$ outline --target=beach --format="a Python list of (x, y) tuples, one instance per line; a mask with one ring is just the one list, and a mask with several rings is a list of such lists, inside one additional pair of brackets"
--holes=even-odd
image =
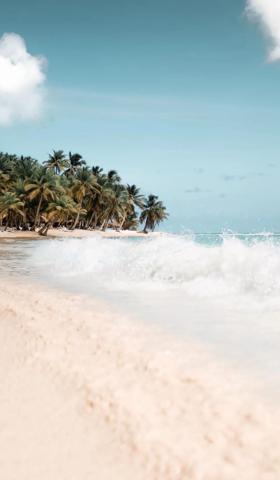
[(0, 300), (1, 370), (0, 407), (0, 475), (7, 480), (17, 479), (26, 480), (44, 479), (61, 480), (115, 479), (120, 480), (142, 479), (149, 480), (276, 480), (280, 478), (279, 410), (276, 402), (269, 403), (257, 397), (249, 380), (240, 376), (212, 357), (206, 349), (191, 341), (187, 345), (158, 331), (156, 327), (147, 327), (117, 313), (109, 306), (98, 300), (49, 288), (39, 283), (1, 278)]
[(280, 320), (279, 121), (280, 0), (146, 2), (142, 1), (71, 2), (65, 0), (41, 2), (15, 0), (1, 3), (0, 64), (0, 310), (0, 480), (280, 480)]
[(105, 231), (97, 230), (85, 230), (77, 229), (71, 230), (54, 228), (48, 230), (48, 234), (47, 237), (41, 236), (35, 231), (27, 231), (12, 229), (6, 230), (0, 230), (0, 239), (26, 239), (33, 240), (31, 239), (54, 238), (89, 238), (93, 236), (99, 236), (105, 238), (142, 238), (159, 236), (163, 233), (159, 232), (154, 232), (144, 233), (140, 231), (126, 230), (109, 230)]

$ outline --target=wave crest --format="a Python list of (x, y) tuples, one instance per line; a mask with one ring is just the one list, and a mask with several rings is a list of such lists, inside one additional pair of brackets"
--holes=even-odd
[(108, 239), (97, 237), (82, 239), (71, 239), (55, 240), (41, 243), (36, 247), (31, 260), (38, 268), (60, 277), (81, 277), (86, 276), (87, 280), (99, 285), (119, 287), (137, 288), (144, 287), (150, 288), (159, 287), (183, 288), (188, 294), (202, 297), (223, 296), (232, 294), (253, 295), (259, 297), (277, 297), (280, 293), (280, 246), (267, 239), (249, 244), (235, 237), (223, 237), (221, 244), (207, 245), (196, 242), (192, 237), (187, 236), (163, 235), (163, 236), (144, 239)]

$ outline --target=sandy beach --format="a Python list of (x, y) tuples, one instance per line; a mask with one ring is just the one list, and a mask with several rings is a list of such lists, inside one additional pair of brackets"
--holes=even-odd
[(280, 0), (208, 1), (44, 1), (2, 1), (1, 6), (0, 60), (0, 336), (0, 480), (280, 480), (280, 255), (279, 124)]
[(62, 238), (89, 238), (93, 236), (100, 236), (106, 238), (114, 238), (145, 237), (154, 237), (162, 235), (162, 232), (150, 232), (146, 234), (140, 231), (126, 230), (116, 231), (118, 230), (109, 230), (105, 231), (95, 230), (85, 230), (77, 229), (73, 230), (59, 229), (49, 229), (47, 237), (40, 236), (37, 232), (31, 231), (20, 231), (13, 229), (8, 230), (0, 230), (0, 239), (7, 239), (11, 238), (18, 239)]
[(257, 399), (247, 382), (213, 359), (209, 354), (193, 343), (182, 344), (127, 318), (122, 318), (100, 302), (35, 285), (1, 279), (0, 300), (0, 332), (2, 343), (0, 358), (1, 387), (0, 392), (0, 465), (1, 477), (6, 480), (78, 480), (96, 479), (101, 480), (237, 480), (278, 480), (280, 476), (279, 412), (277, 408)]

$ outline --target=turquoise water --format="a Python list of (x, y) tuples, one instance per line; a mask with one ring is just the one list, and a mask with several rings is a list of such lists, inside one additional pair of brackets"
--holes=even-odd
[(250, 234), (246, 233), (242, 234), (228, 233), (218, 233), (214, 234), (204, 233), (198, 233), (193, 235), (196, 242), (203, 244), (210, 245), (221, 245), (225, 239), (235, 238), (249, 245), (260, 242), (271, 242), (275, 244), (280, 244), (280, 233), (270, 233)]

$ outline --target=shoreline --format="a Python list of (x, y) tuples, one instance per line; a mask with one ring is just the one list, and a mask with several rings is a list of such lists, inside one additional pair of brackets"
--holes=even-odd
[(52, 480), (85, 480), (89, 478), (125, 480), (197, 480), (203, 478), (253, 480), (257, 478), (280, 479), (279, 410), (270, 407), (250, 393), (248, 384), (215, 360), (203, 349), (192, 341), (182, 344), (160, 334), (157, 329), (117, 315), (104, 303), (77, 294), (73, 295), (37, 284), (5, 279), (0, 288), (0, 334), (4, 344), (0, 352), (0, 373), (3, 380), (0, 391), (0, 469), (5, 480), (15, 478)]
[(83, 230), (77, 229), (73, 230), (57, 229), (49, 229), (48, 234), (46, 237), (38, 235), (38, 232), (30, 231), (26, 231), (8, 230), (6, 231), (0, 230), (0, 239), (33, 239), (56, 238), (87, 238), (96, 236), (100, 236), (106, 238), (136, 238), (140, 237), (144, 238), (157, 237), (165, 234), (162, 232), (150, 232), (146, 234), (142, 232), (135, 231), (129, 230), (120, 231), (112, 230), (108, 230), (104, 232), (99, 230)]

